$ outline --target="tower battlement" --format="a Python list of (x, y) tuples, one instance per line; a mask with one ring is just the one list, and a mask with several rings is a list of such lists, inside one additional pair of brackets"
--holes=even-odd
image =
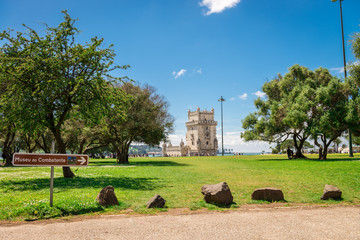
[(206, 121), (214, 121), (214, 109), (212, 109), (211, 111), (203, 110), (202, 112), (198, 106), (197, 110), (192, 112), (193, 111), (188, 110), (188, 121), (187, 123), (195, 122)]

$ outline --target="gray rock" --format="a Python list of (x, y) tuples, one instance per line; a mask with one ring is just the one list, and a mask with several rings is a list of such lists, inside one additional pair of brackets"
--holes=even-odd
[(227, 205), (232, 203), (233, 201), (233, 197), (231, 193), (230, 189), (226, 182), (222, 182), (214, 185), (203, 185), (201, 191), (204, 196), (204, 200), (208, 203), (223, 204)]
[(99, 203), (102, 206), (119, 205), (118, 199), (117, 198), (114, 192), (114, 188), (111, 186), (107, 186), (101, 190), (96, 198), (96, 199)]
[(154, 195), (147, 203), (147, 208), (163, 208), (166, 202), (166, 200), (159, 195)]
[(330, 185), (325, 185), (325, 186), (322, 197), (320, 198), (323, 200), (328, 200), (330, 198), (337, 200), (341, 199), (342, 193), (342, 191), (338, 188), (336, 186)]
[(256, 189), (252, 194), (252, 200), (257, 200), (274, 201), (284, 201), (284, 196), (282, 190), (274, 188), (258, 188), (260, 189)]

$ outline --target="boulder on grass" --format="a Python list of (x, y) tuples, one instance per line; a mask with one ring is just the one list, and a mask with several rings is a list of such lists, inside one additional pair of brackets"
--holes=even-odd
[(338, 188), (336, 186), (330, 185), (325, 185), (325, 186), (322, 197), (320, 198), (323, 200), (329, 200), (327, 199), (331, 198), (335, 200), (340, 200), (342, 195), (342, 191)]
[(284, 196), (282, 190), (274, 188), (258, 188), (260, 189), (256, 189), (252, 194), (252, 200), (257, 200), (274, 201), (284, 201)]
[(102, 206), (119, 205), (118, 199), (117, 198), (114, 192), (114, 188), (111, 186), (107, 186), (101, 190), (96, 198), (96, 199), (99, 203)]
[(166, 202), (166, 200), (159, 195), (157, 195), (157, 194), (153, 196), (147, 203), (147, 208), (163, 208)]
[(232, 203), (233, 201), (233, 197), (231, 193), (230, 189), (226, 182), (222, 182), (214, 185), (203, 185), (201, 191), (204, 196), (204, 200), (208, 203), (221, 204), (227, 205)]

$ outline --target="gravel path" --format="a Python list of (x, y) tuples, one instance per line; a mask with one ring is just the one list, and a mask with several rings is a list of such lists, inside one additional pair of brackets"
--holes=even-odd
[(232, 211), (217, 212), (213, 211), (205, 211), (198, 213), (168, 213), (151, 216), (137, 215), (127, 215), (105, 216), (87, 219), (74, 219), (69, 221), (59, 220), (44, 221), (20, 224), (1, 224), (0, 229), (0, 240), (14, 239), (19, 240), (24, 239), (28, 240), (37, 239), (59, 239), (63, 240), (90, 239), (142, 239), (190, 239), (194, 240), (203, 239), (301, 239), (360, 239), (360, 206), (333, 206), (331, 207), (307, 207), (239, 209)]

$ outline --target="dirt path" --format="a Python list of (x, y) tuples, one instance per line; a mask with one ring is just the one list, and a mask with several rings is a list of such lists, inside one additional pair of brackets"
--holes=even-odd
[(32, 223), (9, 225), (3, 224), (0, 228), (0, 240), (17, 239), (24, 239), (28, 240), (35, 239), (59, 239), (64, 240), (69, 239), (73, 240), (80, 239), (142, 239), (190, 239), (194, 240), (203, 239), (342, 239), (360, 239), (360, 206), (333, 206), (331, 207), (302, 207), (280, 208), (264, 208), (242, 209), (231, 211), (219, 212), (207, 211), (199, 213), (163, 214), (152, 216), (139, 216), (127, 215), (105, 216), (89, 219), (74, 219), (70, 221), (45, 221)]

